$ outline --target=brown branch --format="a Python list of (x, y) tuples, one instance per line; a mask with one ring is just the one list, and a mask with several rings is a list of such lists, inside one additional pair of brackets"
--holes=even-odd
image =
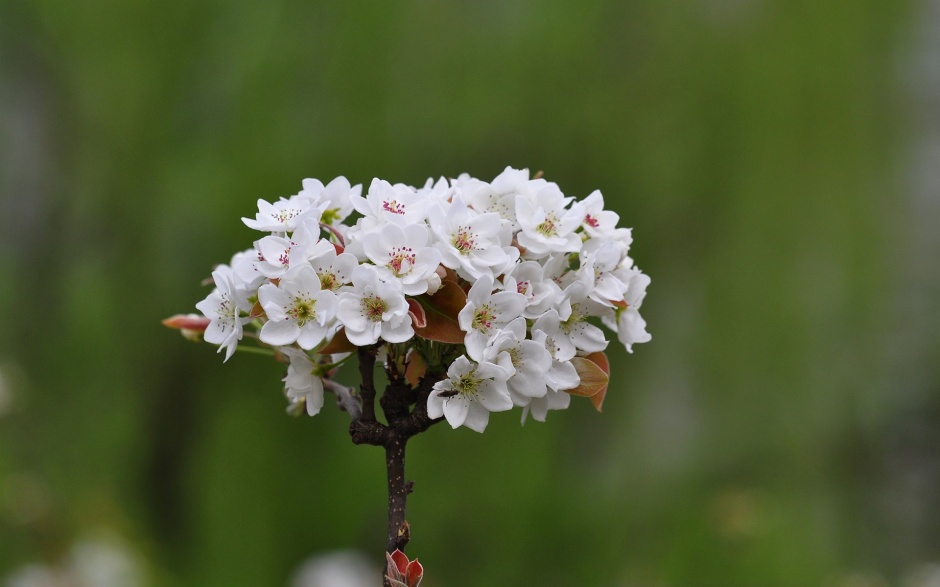
[(405, 448), (408, 437), (401, 437), (393, 432), (385, 446), (386, 454), (388, 497), (388, 520), (387, 529), (388, 533), (387, 552), (392, 554), (396, 549), (403, 551), (410, 537), (410, 533), (405, 517), (406, 502), (409, 484), (405, 478)]
[(405, 446), (410, 437), (426, 430), (443, 418), (431, 419), (427, 412), (427, 402), (433, 386), (440, 376), (425, 376), (416, 388), (412, 388), (401, 374), (394, 368), (388, 373), (390, 382), (383, 392), (380, 403), (388, 425), (383, 424), (375, 419), (375, 405), (374, 368), (376, 357), (374, 347), (359, 347), (358, 354), (361, 380), (360, 389), (362, 408), (358, 416), (353, 418), (349, 428), (353, 443), (384, 446), (386, 455), (388, 499), (387, 552), (403, 551), (410, 539), (410, 528), (405, 518), (407, 498), (414, 484), (405, 478)]
[(369, 422), (375, 422), (375, 409), (374, 402), (376, 390), (374, 384), (374, 367), (376, 359), (376, 349), (373, 347), (358, 347), (357, 350), (361, 382), (360, 385), (360, 393), (362, 400), (362, 412), (360, 419)]

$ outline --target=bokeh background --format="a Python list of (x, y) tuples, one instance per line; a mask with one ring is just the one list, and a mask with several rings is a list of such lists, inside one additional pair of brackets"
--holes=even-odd
[(384, 545), (385, 487), (382, 450), (350, 445), (345, 414), (327, 408), (316, 419), (286, 417), (278, 364), (241, 353), (224, 365), (212, 346), (192, 344), (158, 322), (204, 298), (209, 270), (257, 237), (238, 218), (253, 215), (256, 201), (294, 194), (305, 177), (422, 183), (429, 175), (495, 177), (506, 165), (540, 171), (579, 199), (597, 188), (635, 234), (633, 257), (653, 279), (643, 311), (654, 339), (631, 354), (612, 350), (614, 381), (601, 416), (585, 401), (520, 428), (517, 412), (494, 416), (485, 435), (438, 425), (409, 444), (411, 546), (428, 568), (425, 585), (657, 587), (926, 587), (940, 585), (940, 2), (932, 0), (720, 0), (394, 2), (17, 1), (0, 3), (0, 477), (0, 581), (15, 587), (81, 574), (90, 585), (227, 586), (288, 585), (307, 557), (343, 549), (378, 557)]

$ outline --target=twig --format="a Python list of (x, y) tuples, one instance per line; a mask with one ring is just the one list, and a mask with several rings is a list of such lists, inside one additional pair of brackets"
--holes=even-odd
[(362, 408), (352, 388), (343, 385), (331, 379), (323, 378), (324, 389), (335, 394), (339, 407), (350, 414), (351, 419), (355, 420), (361, 417), (362, 412)]

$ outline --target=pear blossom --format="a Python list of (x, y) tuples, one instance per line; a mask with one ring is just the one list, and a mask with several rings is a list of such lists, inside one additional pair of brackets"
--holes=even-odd
[(290, 359), (287, 373), (283, 380), (285, 384), (285, 395), (292, 404), (303, 403), (308, 415), (313, 416), (319, 413), (324, 403), (324, 388), (322, 379), (316, 375), (317, 364), (304, 352), (292, 347), (280, 347), (278, 351)]
[(245, 293), (246, 298), (257, 291), (258, 287), (265, 281), (265, 276), (258, 272), (255, 266), (259, 255), (256, 249), (253, 248), (234, 254), (230, 262), (230, 266), (232, 270), (233, 283), (236, 289)]
[(556, 308), (547, 311), (535, 321), (531, 328), (534, 336), (535, 332), (542, 332), (545, 336), (545, 344), (551, 355), (555, 360), (563, 362), (572, 359), (576, 354), (577, 350), (575, 346), (565, 334), (562, 330), (561, 325), (562, 321)]
[(547, 388), (546, 374), (552, 366), (552, 359), (544, 343), (526, 339), (526, 320), (522, 317), (518, 317), (507, 324), (492, 338), (480, 357), (471, 356), (474, 360), (495, 363), (511, 374), (507, 380), (507, 387), (515, 405), (527, 405), (531, 398), (544, 396)]
[[(593, 324), (587, 321), (587, 317), (602, 317), (608, 310), (602, 305), (588, 297), (589, 289), (585, 287), (583, 281), (575, 281), (565, 289), (562, 300), (558, 305), (558, 328), (554, 335), (556, 344), (565, 348), (567, 352), (571, 348), (590, 353), (603, 351), (608, 343), (602, 330)], [(551, 321), (551, 312), (547, 312), (532, 326), (539, 329), (539, 320), (546, 319), (544, 326), (548, 325)]]
[(571, 199), (563, 195), (556, 185), (548, 184), (531, 197), (517, 196), (516, 201), (517, 218), (521, 229), (517, 237), (519, 244), (524, 247), (529, 257), (554, 253), (577, 252), (581, 244), (581, 238), (575, 231), (580, 225), (583, 218), (583, 208), (580, 203), (568, 208)]
[(493, 279), (487, 275), (476, 281), (467, 294), (467, 304), (458, 315), (458, 322), (462, 330), (466, 332), (465, 345), (471, 356), (482, 356), (483, 349), (491, 338), (499, 332), (503, 326), (520, 315), (526, 304), (525, 296), (515, 291), (501, 291), (493, 293)]
[(595, 190), (588, 197), (581, 201), (584, 214), (581, 225), (587, 235), (593, 238), (604, 238), (610, 236), (617, 227), (619, 220), (619, 215), (612, 211), (604, 210), (604, 202), (602, 194), (599, 190)]
[(300, 225), (291, 235), (285, 236), (274, 234), (262, 238), (255, 242), (257, 258), (253, 266), (257, 272), (270, 279), (277, 279), (290, 268), (295, 267), (308, 261), (310, 257), (320, 252), (324, 245), (332, 247), (329, 242), (320, 238), (319, 222), (308, 220)]
[(444, 266), (455, 270), (462, 278), (473, 281), (485, 276), (494, 277), (494, 267), (500, 272), (512, 259), (511, 255), (518, 257), (518, 251), (512, 247), (503, 247), (500, 238), (501, 226), (499, 216), (493, 213), (485, 213), (479, 214), (471, 211), (461, 199), (456, 198), (447, 209), (439, 205), (431, 207), (428, 220), (436, 239), (435, 245), (441, 252), (441, 262)]
[(510, 410), (513, 405), (506, 386), (506, 381), (509, 376), (504, 368), (487, 362), (473, 363), (465, 356), (461, 355), (452, 363), (447, 372), (447, 378), (435, 383), (427, 404), (428, 415), (433, 418), (444, 416), (453, 429), (463, 425), (477, 432), (483, 432), (488, 423), (490, 412)]
[(419, 295), (428, 291), (429, 281), (435, 274), (441, 258), (440, 251), (428, 245), (429, 231), (425, 224), (410, 224), (403, 227), (396, 224), (386, 224), (361, 237), (362, 250), (367, 258), (374, 263), (382, 279), (387, 281), (396, 280), (401, 283), (403, 291), (406, 295)]
[(370, 230), (376, 226), (388, 222), (406, 225), (424, 221), (426, 217), (425, 202), (413, 188), (399, 184), (393, 185), (386, 181), (375, 178), (372, 182), (365, 197), (351, 195), (350, 199), (356, 211), (364, 216), (357, 224), (364, 230)]
[(570, 404), (571, 396), (564, 391), (576, 388), (580, 383), (580, 378), (575, 368), (571, 362), (557, 360), (554, 354), (556, 348), (551, 338), (544, 331), (532, 329), (532, 339), (544, 347), (551, 357), (551, 365), (544, 373), (547, 389), (546, 393), (540, 397), (521, 398), (517, 395), (512, 396), (517, 405), (523, 405), (523, 410), (521, 420), (523, 424), (530, 413), (536, 421), (544, 422), (548, 411), (566, 409)]
[(353, 271), (359, 266), (358, 258), (347, 252), (337, 253), (337, 249), (329, 241), (320, 240), (310, 252), (309, 264), (313, 267), (320, 281), (322, 289), (337, 293), (344, 290), (351, 281)]
[(627, 283), (626, 294), (624, 298), (625, 306), (616, 308), (615, 312), (616, 320), (612, 320), (607, 313), (604, 317), (604, 323), (618, 334), (618, 339), (628, 352), (633, 353), (632, 345), (651, 341), (651, 336), (646, 330), (646, 323), (638, 311), (646, 294), (646, 289), (650, 282), (650, 278), (638, 270), (634, 268), (630, 273)]
[(328, 225), (339, 225), (348, 217), (353, 210), (352, 196), (360, 197), (362, 189), (362, 185), (351, 186), (350, 182), (343, 176), (338, 176), (325, 186), (318, 179), (308, 178), (303, 180), (302, 184), (303, 188), (299, 195), (309, 197), (312, 201), (324, 204), (320, 221)]
[(350, 342), (358, 347), (374, 344), (381, 338), (387, 342), (398, 343), (411, 339), (414, 335), (409, 309), (400, 285), (397, 281), (388, 282), (382, 281), (376, 267), (369, 265), (361, 265), (353, 272), (352, 279), (353, 290), (340, 293), (337, 317), (345, 327), (345, 333)]
[(624, 281), (629, 278), (629, 269), (622, 265), (622, 249), (615, 243), (601, 239), (590, 239), (585, 242), (581, 254), (581, 266), (578, 271), (589, 287), (589, 298), (605, 306), (614, 306), (616, 302), (623, 301), (623, 295), (626, 288)]
[(563, 410), (569, 407), (571, 399), (571, 395), (562, 391), (557, 391), (550, 388), (544, 396), (533, 398), (524, 406), (521, 419), (523, 424), (530, 413), (536, 421), (542, 422), (546, 421), (547, 412), (551, 410)]
[(509, 291), (515, 291), (525, 296), (526, 300), (526, 305), (522, 313), (526, 318), (535, 319), (542, 315), (547, 310), (555, 305), (562, 298), (562, 289), (553, 281), (544, 277), (544, 267), (535, 261), (524, 261), (515, 265), (511, 272), (503, 278), (503, 289)]
[(318, 205), (310, 198), (301, 193), (287, 198), (282, 198), (273, 204), (261, 199), (257, 200), (258, 210), (255, 219), (241, 218), (245, 225), (255, 230), (279, 233), (292, 232), (298, 228), (305, 220), (311, 219), (318, 220), (327, 205), (322, 203)]
[(451, 183), (443, 177), (435, 181), (432, 177), (428, 179), (423, 187), (416, 190), (417, 195), (428, 205), (436, 203), (444, 204), (450, 202), (458, 191)]
[(330, 332), (337, 308), (336, 296), (330, 290), (321, 290), (319, 277), (310, 265), (301, 265), (286, 272), (280, 279), (278, 285), (270, 284), (262, 285), (258, 292), (259, 302), (265, 310), (268, 320), (262, 328), (259, 336), (261, 341), (276, 346), (284, 346), (295, 342), (302, 348), (308, 350), (312, 349), (322, 342)]
[(207, 342), (220, 345), (219, 352), (224, 348), (226, 352), (224, 361), (228, 360), (234, 352), (243, 334), (243, 325), (248, 322), (249, 318), (242, 316), (242, 312), (247, 313), (250, 308), (246, 298), (237, 291), (234, 284), (232, 269), (226, 265), (221, 265), (211, 272), (215, 287), (206, 299), (196, 304), (196, 308), (211, 320), (203, 336)]
[(498, 215), (502, 224), (509, 227), (511, 233), (518, 230), (518, 223), (516, 219), (515, 200), (517, 193), (513, 190), (501, 193), (491, 184), (479, 181), (472, 178), (468, 178), (458, 184), (461, 197), (470, 206), (479, 213), (494, 213)]

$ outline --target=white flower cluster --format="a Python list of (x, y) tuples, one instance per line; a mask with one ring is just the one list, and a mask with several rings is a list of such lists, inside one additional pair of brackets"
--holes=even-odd
[(599, 190), (581, 201), (565, 196), (555, 183), (529, 176), (528, 171), (508, 168), (489, 183), (464, 175), (452, 180), (429, 181), (419, 189), (374, 178), (365, 196), (342, 176), (326, 184), (307, 178), (299, 194), (271, 203), (259, 199), (256, 217), (242, 220), (249, 227), (267, 234), (212, 273), (216, 289), (196, 307), (210, 320), (204, 339), (225, 348), (227, 361), (249, 328), (257, 328), (260, 342), (274, 347), (291, 362), (285, 379), (287, 396), (313, 416), (323, 406), (323, 375), (343, 359), (322, 354), (339, 352), (335, 339), (343, 338), (347, 348), (380, 344), (409, 361), (417, 353), (425, 367), (438, 367), (441, 377), (428, 398), (427, 411), (432, 418), (444, 416), (451, 425), (483, 431), (491, 413), (519, 406), (542, 422), (548, 410), (567, 408), (571, 391), (583, 384), (576, 358), (600, 354), (609, 343), (596, 321), (610, 328), (629, 352), (634, 344), (651, 340), (639, 311), (649, 280), (627, 255), (632, 241), (630, 229), (617, 227), (619, 215), (606, 209)]

